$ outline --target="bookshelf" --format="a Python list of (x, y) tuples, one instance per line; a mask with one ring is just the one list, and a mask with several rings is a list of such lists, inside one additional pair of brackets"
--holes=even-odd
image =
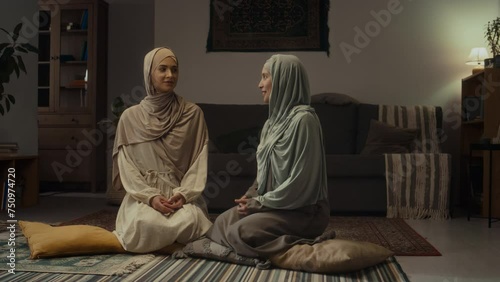
[(39, 58), (38, 109), (40, 181), (43, 186), (58, 187), (76, 187), (80, 190), (95, 192), (106, 189), (105, 156), (106, 138), (99, 138), (102, 131), (96, 123), (106, 117), (107, 103), (107, 44), (108, 4), (102, 0), (69, 0), (64, 2), (53, 0), (39, 0), (40, 15), (39, 32)]
[[(461, 195), (462, 203), (467, 205), (468, 199), (473, 199), (473, 205), (476, 209), (476, 212), (483, 216), (488, 214), (489, 189), (490, 175), (490, 157), (489, 152), (477, 150), (469, 157), (471, 144), (476, 144), (484, 142), (485, 138), (491, 140), (497, 136), (500, 123), (500, 69), (496, 68), (485, 68), (484, 70), (462, 79), (462, 118), (460, 140), (461, 144), (460, 171)], [(500, 217), (500, 151), (496, 151), (492, 153), (492, 168), (491, 172), (492, 192), (492, 217)], [(470, 177), (471, 183), (468, 182)]]
[(38, 157), (29, 155), (23, 156), (16, 156), (0, 155), (0, 182), (3, 188), (7, 179), (9, 168), (15, 168), (15, 185), (14, 189), (16, 193), (16, 207), (26, 207), (36, 205), (38, 202), (39, 187), (38, 164)]

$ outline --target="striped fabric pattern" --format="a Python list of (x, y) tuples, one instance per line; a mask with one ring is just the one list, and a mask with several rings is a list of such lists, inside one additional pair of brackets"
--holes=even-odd
[(379, 105), (379, 121), (395, 126), (405, 128), (416, 128), (421, 129), (414, 144), (414, 154), (385, 154), (387, 194), (387, 217), (392, 218), (399, 217), (413, 219), (429, 218), (436, 219), (444, 219), (449, 218), (449, 204), (451, 156), (447, 154), (441, 154), (437, 128), (436, 106), (411, 106)]
[(387, 218), (394, 218), (398, 217), (402, 218), (421, 219), (425, 218), (438, 219), (449, 219), (450, 170), (451, 164), (451, 156), (448, 154), (425, 154), (385, 154), (386, 172), (387, 194)]
[(395, 282), (410, 281), (394, 257), (390, 257), (386, 262), (357, 272), (334, 275), (327, 275), (278, 269), (260, 270), (254, 267), (238, 265), (215, 261), (189, 258), (185, 259), (175, 259), (168, 256), (160, 256), (131, 275), (125, 276), (76, 275), (55, 274), (51, 273), (18, 272), (14, 275), (5, 272), (0, 274), (0, 281), (54, 281), (77, 282), (92, 282), (139, 281), (225, 281), (277, 281), (282, 281), (341, 282), (372, 281), (370, 282), (387, 281)]
[(385, 105), (379, 105), (379, 121), (398, 127), (407, 128), (420, 128), (420, 134), (416, 146), (419, 150), (418, 151), (425, 153), (440, 153), (439, 145), (439, 141), (437, 133), (437, 129), (436, 108), (433, 106), (407, 106)]
[(409, 281), (394, 257), (392, 257), (385, 263), (356, 272), (348, 274), (334, 275), (326, 275), (280, 269), (276, 269), (260, 270), (255, 267), (231, 264), (223, 262), (208, 260), (191, 258), (178, 260), (168, 257), (164, 257), (156, 260), (145, 266), (148, 270), (142, 273), (137, 272), (127, 278), (131, 281), (267, 281), (265, 282), (274, 281), (333, 281), (337, 282), (352, 281)]

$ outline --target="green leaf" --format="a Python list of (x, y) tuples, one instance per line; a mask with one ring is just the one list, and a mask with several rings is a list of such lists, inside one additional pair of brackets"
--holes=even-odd
[(25, 73), (26, 75), (27, 73), (26, 68), (21, 56), (16, 56), (18, 60), (18, 65), (19, 69)]
[(1, 43), (0, 46), (0, 52), (6, 47), (10, 45), (10, 43)]
[(7, 94), (8, 101), (9, 99), (11, 103), (14, 104), (15, 104), (16, 101), (14, 96), (10, 94)]
[(15, 49), (16, 50), (20, 52), (27, 53), (28, 53), (28, 51), (20, 46), (16, 46)]
[(3, 105), (0, 104), (0, 114), (3, 115), (4, 115), (5, 112), (4, 111)]
[(7, 60), (7, 58), (11, 57), (14, 53), (15, 51), (13, 47), (7, 47), (2, 54), (2, 57), (1, 55), (0, 60)]
[(0, 82), (1, 84), (6, 83), (10, 82), (9, 81), (9, 76), (5, 73), (7, 72), (0, 72)]
[(14, 29), (13, 35), (12, 37), (14, 41), (15, 43), (19, 37), (19, 33), (22, 27), (22, 23), (19, 23)]
[(111, 110), (114, 115), (115, 115), (118, 119), (126, 108), (127, 108), (122, 98), (120, 97), (116, 97), (113, 101), (111, 105)]
[(4, 32), (10, 36), (11, 36), (10, 32), (9, 32), (3, 28), (0, 28), (0, 30), (4, 31)]
[(13, 57), (9, 57), (8, 60), (8, 65), (9, 69), (11, 69), (10, 73), (12, 73), (14, 71), (16, 74), (17, 78), (19, 78), (20, 72), (19, 68), (14, 58)]
[(7, 70), (3, 71), (1, 71), (0, 74), (0, 83), (8, 83), (10, 80), (10, 76), (7, 72)]
[(10, 106), (10, 101), (7, 99), (5, 99), (6, 111), (7, 112), (11, 111), (10, 110), (11, 104)]
[(27, 50), (34, 53), (38, 53), (39, 52), (38, 48), (29, 43), (21, 43), (20, 45)]

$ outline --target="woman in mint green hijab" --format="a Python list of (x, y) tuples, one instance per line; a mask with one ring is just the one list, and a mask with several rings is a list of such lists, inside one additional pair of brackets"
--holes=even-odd
[(257, 153), (257, 177), (255, 183), (250, 187), (245, 195), (234, 201), (239, 205), (219, 215), (206, 237), (232, 249), (240, 256), (267, 258), (271, 255), (285, 250), (298, 243), (313, 243), (317, 237), (321, 235), (328, 225), (329, 217), (329, 208), (326, 176), (325, 157), (320, 122), (314, 110), (310, 105), (310, 89), (306, 71), (299, 59), (292, 55), (273, 55), (265, 64), (262, 71), (262, 78), (259, 84), (265, 103), (269, 103), (269, 116), (263, 127)]

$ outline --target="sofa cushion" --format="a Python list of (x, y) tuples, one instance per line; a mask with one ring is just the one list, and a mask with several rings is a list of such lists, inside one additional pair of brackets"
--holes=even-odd
[(326, 155), (327, 169), (327, 176), (330, 177), (383, 177), (385, 174), (385, 159), (383, 155)]
[[(209, 176), (213, 174), (215, 175), (223, 173), (232, 176), (255, 176), (257, 169), (255, 153), (256, 148), (253, 148), (253, 154), (223, 153), (215, 153), (209, 154), (208, 159), (208, 174)], [(249, 147), (249, 151), (251, 150)]]
[(374, 119), (378, 120), (378, 105), (368, 104), (358, 104), (357, 128), (356, 149), (356, 153), (359, 154), (365, 146), (368, 133), (370, 126), (370, 120)]
[(263, 126), (268, 116), (268, 105), (261, 104), (251, 105), (217, 104), (202, 104), (197, 104), (204, 113), (205, 120), (208, 128), (210, 139), (216, 149), (228, 153), (237, 153), (241, 143), (246, 142), (250, 143), (254, 142), (251, 138), (255, 137), (255, 132), (259, 132)]
[(259, 126), (248, 128), (244, 128), (237, 130), (224, 134), (218, 136), (213, 139), (213, 143), (217, 149), (217, 152), (226, 153), (243, 153), (246, 148), (254, 146), (256, 147), (259, 142), (260, 136), (261, 127)]
[[(359, 154), (363, 149), (367, 139), (368, 133), (370, 126), (370, 122), (372, 119), (379, 120), (379, 105), (369, 104), (359, 104), (358, 107), (357, 128), (356, 151)], [(442, 126), (443, 112), (441, 107), (435, 107), (436, 122), (436, 126), (438, 137), (442, 135)]]
[(409, 153), (412, 149), (412, 144), (417, 136), (418, 129), (402, 128), (394, 126), (372, 119), (365, 146), (361, 152), (362, 155), (373, 154), (407, 153)]
[(338, 105), (324, 104), (311, 104), (314, 108), (320, 120), (325, 148), (325, 154), (351, 154), (355, 153), (355, 148), (357, 120), (357, 105), (355, 104)]
[(316, 94), (311, 96), (311, 103), (320, 103), (336, 105), (358, 104), (359, 104), (359, 101), (345, 94), (335, 93), (319, 93), (321, 94)]
[(271, 262), (275, 265), (281, 268), (318, 273), (344, 273), (356, 271), (375, 265), (384, 261), (395, 254), (392, 251), (381, 246), (368, 242), (337, 239), (332, 239), (311, 245), (303, 244), (298, 244), (284, 252), (271, 256)]

